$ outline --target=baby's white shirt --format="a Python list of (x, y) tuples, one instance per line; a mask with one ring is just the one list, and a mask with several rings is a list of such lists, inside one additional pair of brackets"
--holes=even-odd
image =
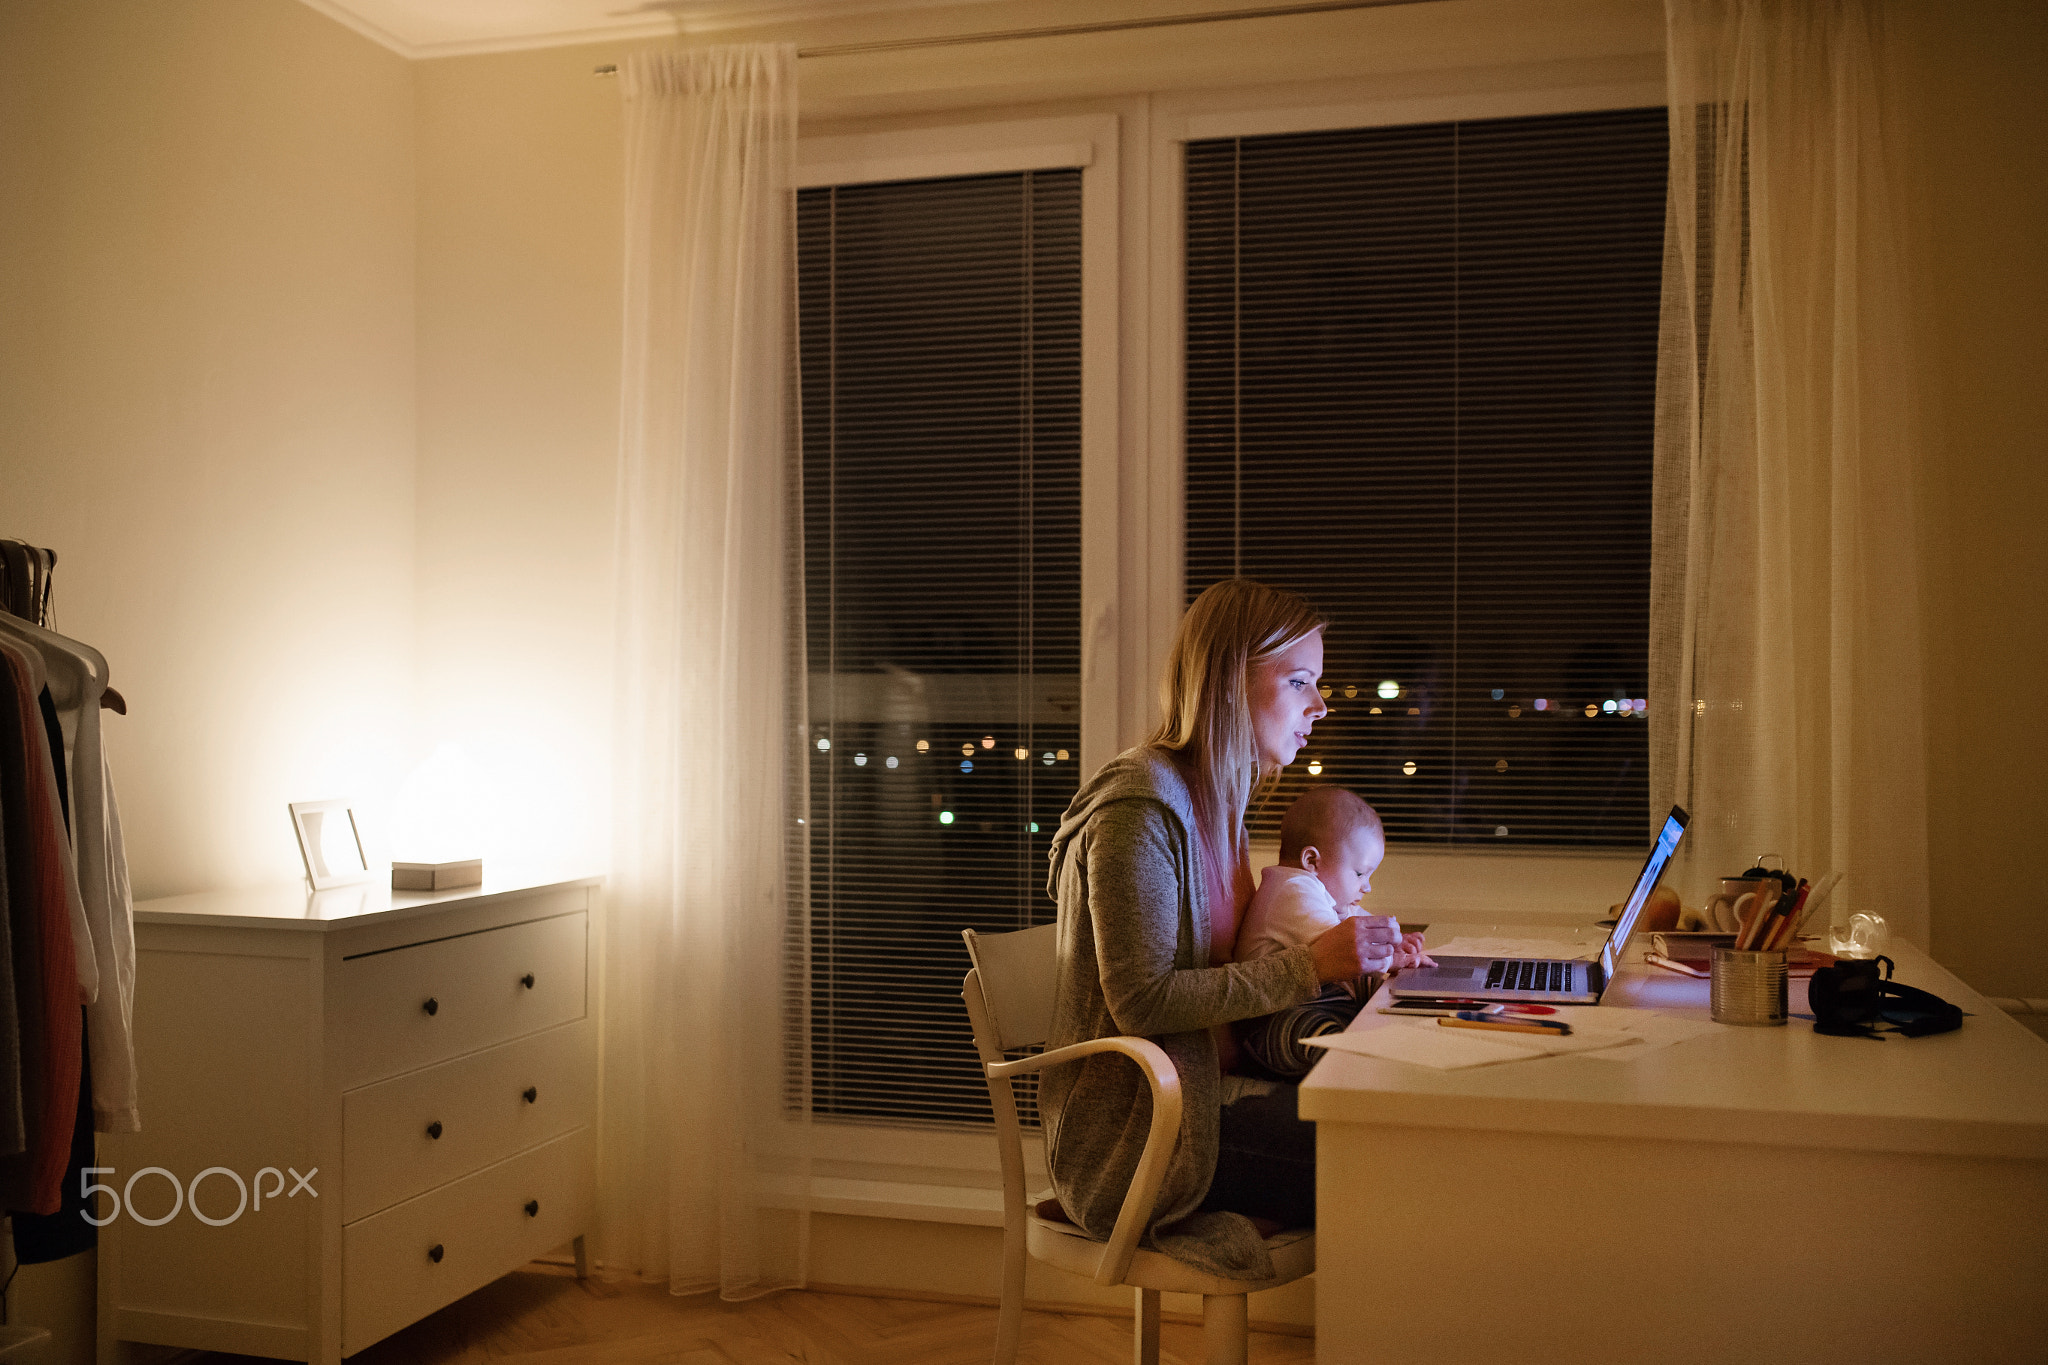
[(1266, 868), (1249, 906), (1237, 940), (1236, 956), (1239, 961), (1254, 960), (1291, 947), (1307, 945), (1343, 920), (1361, 912), (1356, 906), (1340, 908), (1315, 873), (1302, 868), (1277, 865)]

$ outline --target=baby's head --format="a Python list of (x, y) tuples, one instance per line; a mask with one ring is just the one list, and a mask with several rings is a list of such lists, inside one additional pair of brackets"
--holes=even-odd
[(1303, 868), (1315, 874), (1340, 908), (1352, 905), (1370, 890), (1371, 875), (1381, 864), (1385, 851), (1384, 831), (1380, 817), (1366, 801), (1342, 787), (1324, 786), (1311, 789), (1290, 806), (1281, 823), (1280, 861), (1283, 865)]

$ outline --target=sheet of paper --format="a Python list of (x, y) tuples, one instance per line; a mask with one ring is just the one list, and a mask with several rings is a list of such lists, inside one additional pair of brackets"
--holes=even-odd
[(1380, 1027), (1305, 1039), (1307, 1044), (1444, 1069), (1517, 1061), (1568, 1053), (1598, 1053), (1606, 1049), (1639, 1047), (1639, 1038), (1619, 1031), (1583, 1029), (1576, 1024), (1571, 1036), (1541, 1036), (1529, 1033), (1445, 1027), (1433, 1019), (1392, 1021)]
[(1589, 1007), (1562, 1008), (1554, 1016), (1572, 1024), (1575, 1031), (1597, 1029), (1629, 1036), (1640, 1043), (1639, 1047), (1591, 1053), (1605, 1060), (1629, 1061), (1699, 1037), (1710, 1035), (1731, 1027), (1696, 1017), (1662, 1013), (1648, 1010)]
[(1523, 1060), (1543, 1054), (1499, 1042), (1500, 1035), (1482, 1035), (1480, 1031), (1433, 1028), (1427, 1032), (1414, 1028), (1398, 1025), (1381, 1028), (1320, 1036), (1303, 1040), (1305, 1044), (1445, 1070)]
[(1585, 937), (1545, 939), (1478, 936), (1459, 936), (1444, 943), (1428, 945), (1428, 951), (1434, 958), (1446, 955), (1490, 958), (1511, 957), (1559, 960), (1588, 960), (1595, 956), (1606, 939)]

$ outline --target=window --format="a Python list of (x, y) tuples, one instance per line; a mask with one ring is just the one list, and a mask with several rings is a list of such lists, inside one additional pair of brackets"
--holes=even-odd
[(1052, 918), (1044, 888), (1050, 839), (1078, 784), (1080, 766), (1082, 173), (1072, 168), (813, 188), (800, 192), (798, 242), (811, 743), (812, 1107), (818, 1116), (924, 1122), (987, 1121), (987, 1099), (958, 990), (967, 964), (959, 929), (1010, 930)]
[(1640, 847), (1648, 837), (1646, 688), (1651, 451), (1666, 162), (1665, 112), (1660, 108), (1192, 141), (1186, 145), (1186, 592), (1236, 572), (1301, 590), (1335, 618), (1324, 677), (1332, 711), (1253, 827), (1268, 838), (1293, 793), (1312, 780), (1350, 785), (1381, 809), (1392, 840), (1452, 847)]

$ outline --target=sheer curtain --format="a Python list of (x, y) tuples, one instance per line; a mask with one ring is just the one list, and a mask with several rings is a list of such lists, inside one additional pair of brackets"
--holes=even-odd
[(606, 920), (599, 1255), (609, 1269), (667, 1278), (673, 1290), (742, 1298), (804, 1283), (808, 1237), (807, 1059), (802, 1006), (806, 941), (798, 818), (806, 800), (800, 735), (803, 714), (800, 499), (790, 374), (796, 65), (791, 46), (750, 45), (635, 55), (622, 70), (626, 133), (625, 329), (618, 495), (614, 841)]
[(1652, 795), (1659, 808), (1677, 800), (1696, 816), (1682, 892), (1694, 904), (1716, 876), (1740, 872), (1761, 852), (1780, 852), (1798, 874), (1845, 873), (1832, 916), (1874, 909), (1909, 940), (1926, 945), (1926, 793), (1913, 470), (1905, 408), (1911, 378), (1902, 322), (1902, 279), (1878, 97), (1878, 21), (1865, 0), (1667, 0), (1671, 156), (1658, 399), (1652, 605)]

